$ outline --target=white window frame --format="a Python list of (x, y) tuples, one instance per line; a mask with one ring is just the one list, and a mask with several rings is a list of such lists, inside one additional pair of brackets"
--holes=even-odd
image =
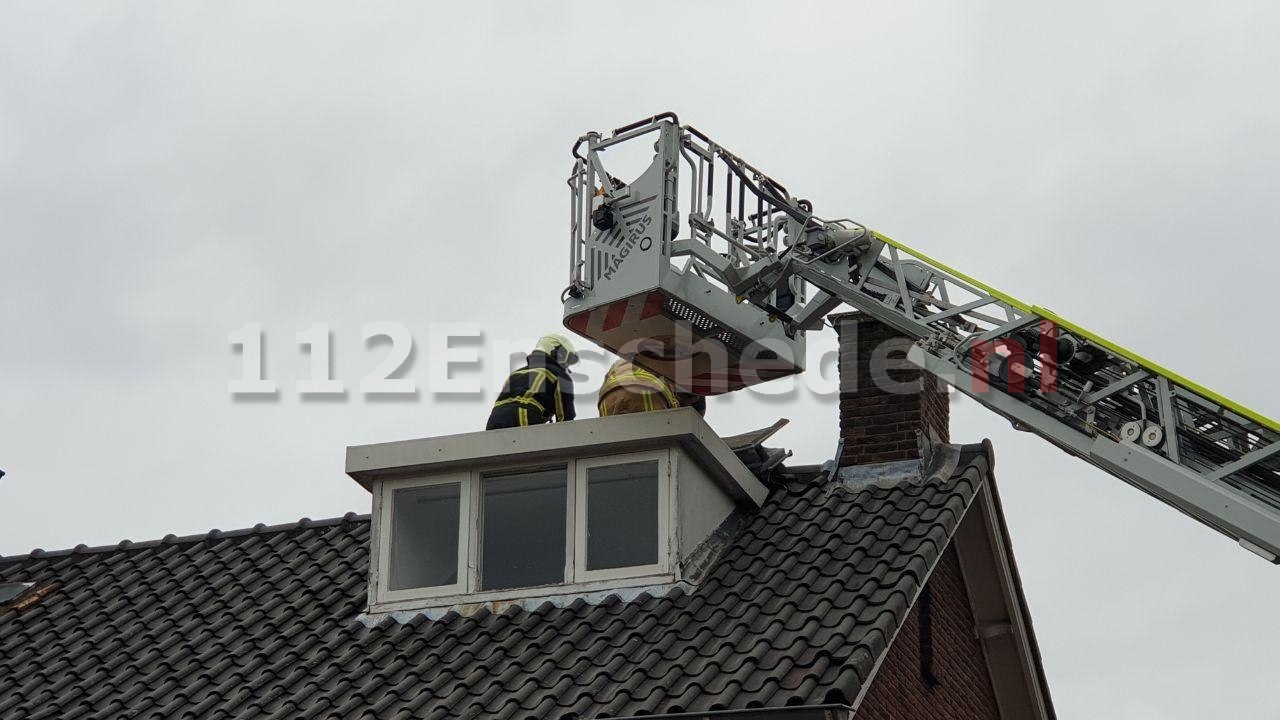
[[(390, 602), (428, 597), (463, 594), (471, 583), (469, 561), (471, 557), (469, 519), (472, 515), (472, 503), (471, 472), (455, 472), (423, 478), (408, 478), (385, 481), (381, 484), (379, 526), (380, 531), (377, 586), (381, 601)], [(395, 590), (390, 588), (392, 530), (392, 522), (394, 514), (394, 495), (395, 491), (445, 484), (459, 484), (458, 552), (457, 583), (445, 586), (420, 587)]]
[[(489, 468), (472, 472), (474, 490), (475, 512), (472, 517), (475, 529), (474, 553), (469, 557), (468, 593), (475, 595), (493, 595), (555, 587), (562, 587), (567, 583), (573, 582), (572, 552), (575, 521), (573, 516), (574, 502), (574, 460), (560, 462), (512, 467)], [(565, 471), (566, 497), (565, 541), (565, 560), (560, 581), (549, 584), (492, 590), (481, 590), (484, 532), (484, 483), (487, 478), (495, 476), (499, 478), (562, 467)]]
[[(378, 481), (374, 498), (375, 534), (373, 541), (373, 563), (378, 574), (371, 585), (370, 609), (377, 612), (594, 592), (641, 585), (655, 585), (676, 581), (675, 561), (676, 526), (674, 460), (671, 448), (533, 463), (489, 466), (430, 475)], [(479, 590), (483, 535), (483, 503), (482, 486), (485, 476), (515, 474), (558, 466), (566, 468), (566, 504), (565, 570), (563, 583), (498, 590)], [(658, 564), (586, 571), (586, 473), (589, 468), (657, 460), (658, 464), (659, 496)], [(395, 491), (451, 482), (460, 485), (458, 582), (454, 585), (390, 590), (390, 564)]]
[[(670, 572), (672, 549), (672, 504), (670, 450), (660, 450), (577, 459), (574, 497), (575, 495), (575, 532), (574, 553), (575, 581), (612, 580), (640, 576), (665, 574)], [(651, 565), (593, 570), (587, 570), (587, 480), (589, 469), (657, 460), (658, 466), (658, 530), (657, 535), (658, 549), (657, 562)]]

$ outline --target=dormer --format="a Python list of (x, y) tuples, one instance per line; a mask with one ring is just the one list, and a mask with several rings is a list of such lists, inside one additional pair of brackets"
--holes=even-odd
[(369, 595), (370, 612), (441, 612), (484, 605), (657, 590), (682, 583), (694, 585), (713, 543), (707, 542), (736, 509), (756, 509), (764, 499), (767, 490), (693, 409), (672, 410), (352, 447), (347, 450), (347, 473), (373, 494)]

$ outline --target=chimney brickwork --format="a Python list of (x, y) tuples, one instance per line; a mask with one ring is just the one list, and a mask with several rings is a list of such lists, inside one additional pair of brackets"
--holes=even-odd
[(843, 443), (840, 466), (866, 464), (919, 458), (918, 433), (931, 441), (949, 442), (949, 405), (946, 387), (938, 378), (917, 368), (905, 356), (913, 341), (894, 329), (867, 315), (855, 312), (832, 316), (839, 337), (840, 415), (840, 433)]

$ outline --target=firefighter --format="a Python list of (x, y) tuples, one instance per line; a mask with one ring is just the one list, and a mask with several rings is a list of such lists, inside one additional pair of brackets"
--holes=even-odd
[(705, 415), (706, 402), (704, 397), (680, 391), (669, 380), (624, 359), (618, 359), (607, 372), (599, 392), (598, 409), (600, 417), (688, 406), (695, 408), (700, 415)]
[(550, 334), (542, 337), (529, 355), (525, 366), (514, 371), (509, 375), (498, 398), (495, 402), (486, 427), (487, 430), (543, 424), (555, 420), (561, 422), (575, 419), (574, 395), (571, 377), (567, 368), (578, 361), (578, 356), (569, 340), (561, 334)]

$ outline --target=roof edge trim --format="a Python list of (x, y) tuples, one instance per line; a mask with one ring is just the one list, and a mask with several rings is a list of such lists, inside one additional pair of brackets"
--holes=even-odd
[(989, 675), (1002, 714), (1009, 716), (1053, 719), (1056, 715), (1004, 517), (994, 474), (994, 450), (988, 439), (982, 446), (990, 464), (986, 481), (973, 498), (976, 512), (968, 513), (958, 526), (954, 541), (975, 624), (975, 631), (983, 648)]
[(622, 415), (527, 427), (493, 430), (348, 447), (346, 453), (346, 473), (368, 491), (375, 480), (401, 477), (493, 463), (528, 462), (650, 449), (680, 444), (735, 501), (759, 507), (767, 496), (768, 490), (749, 470), (728, 446), (691, 407)]
[[(894, 628), (892, 636), (888, 638), (884, 650), (875, 657), (875, 661), (865, 678), (859, 678), (860, 686), (851, 704), (854, 711), (859, 708), (867, 693), (874, 684), (877, 675), (884, 661), (889, 655), (893, 645), (905, 624), (905, 619), (918, 600), (924, 588), (942, 561), (947, 549), (956, 538), (965, 519), (969, 517), (985, 487), (990, 483), (991, 473), (991, 466), (989, 462), (987, 472), (981, 474), (978, 483), (955, 524), (954, 528), (942, 546), (938, 548), (938, 552), (910, 598), (903, 614), (903, 621)], [(975, 446), (971, 445), (954, 446), (964, 451), (972, 451)], [(986, 458), (990, 462), (992, 456), (987, 452)]]

